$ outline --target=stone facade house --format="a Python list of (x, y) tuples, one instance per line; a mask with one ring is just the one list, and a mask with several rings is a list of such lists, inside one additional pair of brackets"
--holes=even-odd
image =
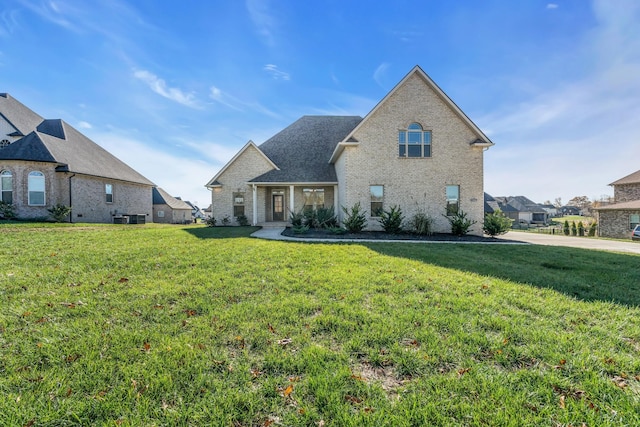
[(250, 223), (259, 225), (286, 224), (291, 213), (306, 210), (333, 207), (340, 220), (345, 219), (341, 207), (349, 208), (358, 203), (366, 211), (369, 229), (379, 229), (379, 212), (398, 205), (407, 219), (419, 212), (427, 213), (434, 221), (434, 232), (450, 232), (450, 225), (445, 216), (464, 210), (469, 219), (477, 221), (470, 233), (481, 235), (484, 214), (483, 169), (483, 152), (494, 144), (430, 78), (420, 67), (416, 66), (364, 118), (357, 116), (304, 116), (259, 146), (250, 141), (205, 185), (212, 191), (212, 214), (217, 220), (245, 215)]
[(153, 222), (159, 223), (182, 224), (187, 224), (192, 222), (192, 206), (186, 202), (172, 196), (160, 187), (154, 187), (152, 192), (153, 196)]
[(72, 207), (68, 221), (72, 222), (109, 223), (122, 214), (136, 215), (149, 220), (152, 213), (152, 188), (154, 184), (62, 120), (46, 120), (6, 93), (0, 93), (0, 182), (1, 186), (0, 201), (12, 204), (15, 215), (23, 219), (43, 219), (49, 216), (48, 209), (58, 204)]
[(640, 223), (640, 170), (609, 184), (614, 187), (614, 203), (594, 208), (595, 212), (595, 218), (598, 224), (598, 235), (602, 237), (623, 238), (629, 238), (634, 227)]

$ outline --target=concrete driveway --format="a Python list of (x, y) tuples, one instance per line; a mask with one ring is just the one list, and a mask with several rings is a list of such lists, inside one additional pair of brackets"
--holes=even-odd
[(640, 242), (610, 240), (595, 238), (577, 237), (573, 237), (561, 235), (551, 235), (539, 233), (511, 231), (506, 234), (498, 237), (501, 239), (519, 241), (538, 245), (561, 246), (572, 247), (586, 249), (592, 249), (640, 254)]

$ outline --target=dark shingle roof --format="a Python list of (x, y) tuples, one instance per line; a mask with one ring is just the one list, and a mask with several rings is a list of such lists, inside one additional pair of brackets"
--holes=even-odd
[[(4, 148), (0, 149), (0, 160), (40, 161), (44, 162), (57, 163), (60, 170), (148, 185), (155, 185), (143, 176), (68, 124), (60, 119), (44, 120), (35, 113), (30, 117), (25, 113), (28, 109), (8, 95), (4, 98), (0, 93), (0, 113), (5, 117), (21, 117), (23, 124), (31, 120), (32, 129), (23, 128), (19, 129), (25, 136)], [(40, 121), (34, 124), (35, 117)], [(5, 102), (8, 98), (12, 102)]]
[(191, 210), (192, 208), (190, 205), (183, 201), (170, 195), (166, 191), (161, 188), (157, 187), (153, 187), (152, 192), (153, 205), (158, 205), (162, 204), (167, 205), (173, 209), (180, 209)]
[(358, 116), (304, 116), (259, 146), (261, 151), (278, 166), (280, 170), (273, 170), (253, 179), (249, 182), (302, 182), (306, 183), (321, 182), (337, 182), (334, 166), (328, 162), (336, 145), (346, 137), (363, 119)]
[(16, 135), (15, 131), (11, 136), (23, 136), (34, 130), (44, 119), (36, 113), (6, 93), (0, 93), (0, 113), (18, 132)]
[(608, 185), (636, 184), (640, 182), (640, 170), (637, 171), (618, 180)]

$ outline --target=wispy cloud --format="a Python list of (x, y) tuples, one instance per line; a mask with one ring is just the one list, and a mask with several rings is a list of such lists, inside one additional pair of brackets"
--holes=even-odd
[(91, 129), (92, 127), (93, 126), (89, 123), (85, 121), (80, 121), (79, 123), (78, 121), (77, 127), (80, 129)]
[(290, 74), (279, 69), (277, 65), (271, 64), (266, 64), (263, 69), (269, 73), (275, 80), (282, 80), (289, 81), (290, 79)]
[(552, 3), (548, 3), (546, 6), (547, 9), (556, 9), (560, 6), (558, 4)]
[(386, 73), (390, 66), (390, 64), (385, 62), (379, 65), (374, 72), (373, 77), (374, 81), (381, 87), (385, 89), (387, 89), (386, 85), (384, 84), (383, 80), (386, 76)]
[(186, 106), (193, 108), (199, 108), (193, 93), (186, 93), (180, 89), (176, 88), (168, 87), (165, 81), (147, 70), (134, 70), (134, 77), (146, 83), (152, 91), (166, 98)]
[(0, 37), (9, 35), (15, 32), (19, 25), (17, 17), (18, 15), (18, 10), (4, 10), (0, 15)]
[(267, 46), (275, 46), (275, 39), (276, 21), (269, 8), (269, 0), (247, 0), (246, 3), (247, 10), (251, 19), (255, 26), (258, 34), (260, 36)]
[(215, 86), (211, 86), (210, 89), (209, 97), (216, 102), (231, 109), (242, 112), (249, 110), (274, 118), (280, 118), (280, 115), (256, 102), (251, 102), (243, 101), (223, 91)]

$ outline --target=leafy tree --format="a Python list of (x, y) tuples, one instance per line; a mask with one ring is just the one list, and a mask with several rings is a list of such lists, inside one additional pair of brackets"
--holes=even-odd
[(356, 202), (349, 210), (343, 206), (342, 209), (345, 215), (343, 222), (343, 224), (346, 230), (351, 233), (358, 233), (362, 231), (365, 227), (367, 223), (366, 212), (362, 210), (360, 202)]
[(558, 198), (555, 198), (553, 203), (554, 207), (559, 208), (563, 206), (561, 197), (556, 197)]
[(469, 220), (466, 213), (462, 210), (452, 216), (443, 215), (449, 222), (451, 226), (451, 233), (457, 236), (462, 236), (468, 234), (471, 230), (471, 226), (477, 222), (475, 221)]
[(569, 200), (567, 203), (568, 206), (574, 206), (579, 208), (580, 210), (587, 213), (592, 206), (591, 202), (587, 196), (576, 196)]
[(47, 209), (50, 214), (55, 222), (63, 222), (70, 213), (71, 212), (71, 208), (61, 204), (58, 204), (48, 209)]
[(502, 211), (498, 210), (492, 213), (485, 215), (483, 227), (483, 231), (490, 236), (493, 237), (507, 233), (510, 229), (512, 224), (512, 220), (506, 217)]
[(402, 229), (402, 222), (405, 220), (400, 207), (396, 205), (397, 206), (392, 206), (390, 210), (383, 210), (380, 214), (379, 222), (387, 233), (391, 233), (395, 234), (400, 232)]

